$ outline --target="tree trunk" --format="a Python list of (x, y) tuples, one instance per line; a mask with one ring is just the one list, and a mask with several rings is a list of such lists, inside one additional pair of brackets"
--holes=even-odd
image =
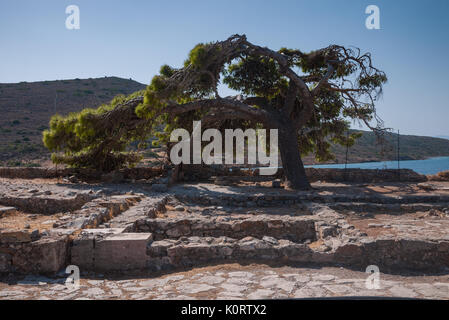
[(301, 158), (296, 130), (293, 125), (284, 123), (278, 132), (279, 148), (285, 177), (288, 187), (299, 190), (307, 190), (311, 188), (311, 186), (306, 175), (304, 166)]

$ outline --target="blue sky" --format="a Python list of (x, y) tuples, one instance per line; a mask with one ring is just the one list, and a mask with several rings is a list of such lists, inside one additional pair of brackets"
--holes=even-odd
[[(398, 0), (393, 1), (379, 0), (279, 0), (275, 1), (247, 0), (140, 1), (94, 0), (12, 1), (0, 0), (0, 82), (13, 82), (115, 76), (134, 79), (147, 84), (163, 63), (179, 67), (191, 48), (197, 43), (224, 39), (235, 33), (246, 34), (251, 42), (277, 49), (283, 46), (307, 51), (332, 44), (353, 45), (373, 54), (374, 64), (386, 72), (390, 79), (378, 104), (378, 113), (385, 121), (385, 125), (407, 134), (449, 136), (449, 58), (449, 0), (412, 1)], [(65, 7), (73, 4), (80, 7), (80, 30), (65, 29)], [(380, 8), (380, 30), (365, 29), (365, 8), (372, 3)]]

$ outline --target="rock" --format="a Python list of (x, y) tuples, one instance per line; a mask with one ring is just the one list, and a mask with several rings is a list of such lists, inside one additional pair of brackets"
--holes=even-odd
[(177, 205), (174, 209), (177, 211), (185, 211), (185, 208), (183, 206), (179, 205)]
[(330, 236), (336, 236), (338, 232), (337, 228), (336, 226), (332, 226), (328, 225), (329, 226), (320, 226), (319, 229), (320, 237), (324, 239)]
[(102, 289), (98, 288), (90, 288), (84, 292), (86, 293), (84, 294), (87, 294), (87, 296), (91, 296), (99, 298), (98, 297), (98, 295), (101, 295), (105, 293)]
[(14, 207), (0, 207), (0, 217), (1, 217), (11, 214), (15, 213), (18, 210)]
[(73, 175), (67, 178), (69, 179), (66, 179), (70, 182), (74, 183), (78, 183), (78, 178), (75, 176)]
[(2, 230), (0, 234), (0, 243), (21, 243), (30, 242), (32, 241), (31, 236), (31, 234), (27, 231), (6, 230)]
[(272, 237), (266, 236), (265, 235), (262, 239), (262, 240), (271, 244), (275, 245), (279, 244), (278, 240)]
[(228, 273), (228, 276), (232, 278), (237, 277), (246, 278), (248, 279), (254, 277), (254, 274), (250, 272), (242, 271), (233, 271)]
[(330, 291), (336, 295), (342, 295), (346, 294), (351, 291), (351, 287), (341, 284), (330, 284), (332, 285), (328, 285), (322, 286), (326, 289)]
[(419, 183), (417, 186), (422, 189), (428, 191), (433, 191), (438, 189), (434, 186), (430, 184), (423, 183)]
[(47, 220), (41, 223), (47, 225), (51, 224), (52, 225), (58, 221), (55, 220)]
[(188, 294), (195, 294), (208, 291), (215, 289), (215, 287), (205, 284), (199, 284), (191, 283), (193, 284), (186, 283), (188, 284), (181, 285), (179, 286), (178, 291)]
[(101, 180), (107, 183), (119, 183), (123, 181), (124, 179), (124, 174), (118, 171), (114, 171), (106, 174), (104, 174), (101, 176)]
[(263, 299), (270, 299), (274, 293), (274, 291), (266, 289), (259, 289), (251, 293), (246, 297), (251, 300), (258, 299), (256, 300)]
[(275, 180), (273, 181), (272, 182), (272, 187), (275, 188), (281, 188), (281, 181), (279, 180)]
[(313, 275), (312, 277), (314, 281), (323, 281), (327, 282), (330, 281), (335, 280), (336, 277), (334, 275), (326, 274), (316, 274), (318, 275)]
[(200, 282), (209, 284), (210, 285), (215, 285), (221, 283), (225, 280), (225, 278), (218, 276), (212, 275), (209, 275), (201, 277)]
[(159, 193), (166, 192), (168, 191), (168, 189), (167, 185), (163, 184), (154, 184), (151, 186), (151, 190), (155, 192), (161, 192)]
[(368, 223), (368, 227), (371, 228), (381, 228), (385, 225), (381, 224), (370, 223), (369, 225)]

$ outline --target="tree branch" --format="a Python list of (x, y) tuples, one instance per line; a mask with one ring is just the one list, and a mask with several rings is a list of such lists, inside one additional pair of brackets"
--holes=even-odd
[(296, 84), (292, 81), (290, 81), (290, 82), (284, 105), (281, 110), (285, 115), (289, 117), (292, 112), (294, 108), (298, 92), (298, 88)]
[(312, 95), (315, 96), (318, 94), (322, 86), (323, 86), (327, 83), (329, 79), (332, 75), (335, 69), (333, 65), (329, 63), (328, 64), (328, 70), (325, 76), (321, 79), (317, 85), (312, 91)]

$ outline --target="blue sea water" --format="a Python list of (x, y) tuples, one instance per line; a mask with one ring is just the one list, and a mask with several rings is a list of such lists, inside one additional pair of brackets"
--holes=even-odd
[[(423, 160), (410, 160), (400, 161), (399, 165), (401, 169), (411, 169), (418, 173), (423, 174), (435, 174), (439, 172), (449, 170), (449, 157), (436, 157)], [(384, 161), (382, 162), (375, 162), (355, 163), (347, 164), (347, 168), (375, 169), (398, 169), (398, 161)], [(305, 167), (324, 168), (345, 168), (345, 164), (328, 164), (324, 165), (310, 165)]]

